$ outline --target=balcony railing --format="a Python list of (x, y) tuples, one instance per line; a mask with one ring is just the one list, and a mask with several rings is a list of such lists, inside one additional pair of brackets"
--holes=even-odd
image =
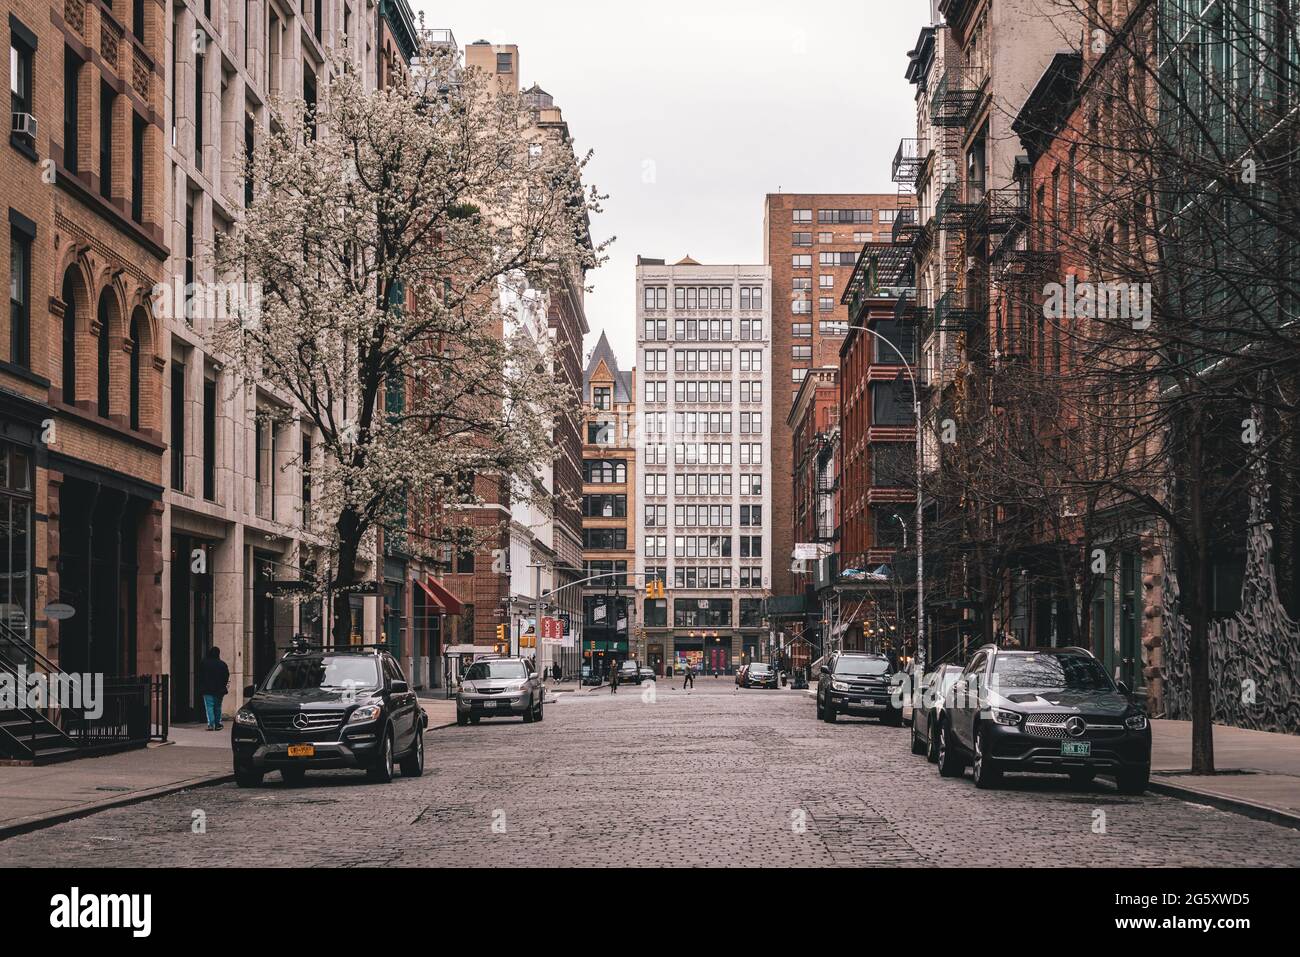
[(949, 67), (939, 81), (931, 98), (931, 122), (937, 127), (958, 127), (966, 125), (978, 102), (983, 77), (979, 70), (961, 67)]
[(940, 195), (935, 207), (934, 217), (938, 230), (953, 231), (965, 229), (972, 221), (976, 208), (974, 204), (966, 202), (963, 196), (963, 183), (955, 182), (947, 185)]
[(986, 318), (987, 314), (985, 310), (981, 310), (978, 305), (969, 305), (965, 303), (963, 291), (950, 288), (936, 302), (934, 313), (934, 324), (936, 328), (957, 332), (967, 332), (978, 323)]
[(897, 209), (891, 231), (891, 239), (895, 245), (909, 245), (915, 241), (919, 232), (918, 213), (916, 207), (902, 207)]
[(893, 160), (891, 169), (893, 182), (901, 184), (914, 184), (926, 159), (928, 151), (924, 141), (915, 138), (909, 139), (905, 138), (900, 141), (898, 149)]

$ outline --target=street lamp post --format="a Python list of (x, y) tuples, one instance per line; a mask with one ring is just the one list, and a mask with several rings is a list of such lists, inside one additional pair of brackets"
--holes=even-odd
[(914, 371), (915, 358), (910, 362), (897, 346), (881, 334), (865, 326), (851, 326), (845, 329), (865, 332), (886, 345), (899, 357), (912, 386), (915, 435), (916, 479), (915, 537), (917, 553), (917, 655), (919, 667), (923, 670), (926, 662), (925, 639), (923, 533), (922, 490), (923, 454), (920, 395)]

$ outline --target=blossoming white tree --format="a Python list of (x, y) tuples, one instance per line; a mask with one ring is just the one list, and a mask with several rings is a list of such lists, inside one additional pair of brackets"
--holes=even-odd
[(314, 111), (301, 102), (279, 104), (281, 123), (258, 145), (250, 163), (254, 198), (217, 254), (224, 271), (261, 286), (260, 312), (218, 327), (213, 336), (238, 373), (290, 398), (314, 429), (318, 450), (310, 464), (313, 530), (327, 541), (328, 570), (319, 569), (317, 585), (333, 597), (335, 642), (347, 641), (349, 593), (356, 591), (376, 529), (389, 528), (419, 555), (472, 546), (464, 506), (478, 503), (472, 476), (495, 475), (518, 497), (536, 496), (541, 509), (550, 508), (550, 493), (537, 477), (554, 456), (553, 427), (558, 416), (574, 414), (578, 396), (555, 375), (547, 331), (518, 317), (516, 305), (576, 283), (602, 258), (588, 237), (589, 213), (599, 210), (599, 194), (582, 186), (583, 157), (538, 124), (526, 101), (437, 49), (426, 49), (411, 72), (384, 89), (368, 90), (360, 72), (337, 67), (323, 86)]

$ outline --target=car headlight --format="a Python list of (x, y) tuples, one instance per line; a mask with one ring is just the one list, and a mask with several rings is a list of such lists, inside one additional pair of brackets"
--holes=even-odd
[(382, 706), (378, 705), (368, 705), (356, 708), (349, 717), (348, 722), (349, 724), (366, 722), (378, 719), (382, 713)]
[(469, 683), (465, 683), (461, 685), (460, 690), (463, 693), (475, 693), (475, 686)]
[(997, 724), (1008, 726), (1016, 726), (1021, 722), (1022, 716), (1019, 712), (994, 708), (992, 711), (992, 717)]
[(257, 726), (257, 719), (255, 714), (250, 709), (242, 708), (235, 713), (235, 721), (237, 725), (253, 726)]
[(1138, 731), (1146, 730), (1148, 726), (1148, 720), (1146, 715), (1140, 713), (1129, 716), (1125, 721), (1125, 725), (1129, 730)]
[(850, 691), (849, 686), (846, 682), (836, 681), (832, 681), (831, 684), (833, 690), (840, 691)]

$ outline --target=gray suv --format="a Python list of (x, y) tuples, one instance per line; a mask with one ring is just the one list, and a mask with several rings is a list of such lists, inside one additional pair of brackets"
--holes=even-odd
[(540, 679), (525, 659), (517, 657), (490, 657), (480, 659), (471, 664), (462, 677), (457, 697), (457, 724), (463, 726), (471, 723), (476, 724), (484, 717), (521, 717), (525, 723), (543, 720), (544, 689)]

